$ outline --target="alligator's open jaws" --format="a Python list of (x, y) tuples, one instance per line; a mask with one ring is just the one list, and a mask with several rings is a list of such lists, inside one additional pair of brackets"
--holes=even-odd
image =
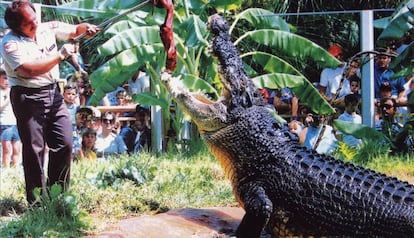
[(212, 43), (212, 52), (219, 59), (221, 79), (225, 87), (224, 94), (219, 101), (213, 102), (200, 95), (191, 93), (181, 84), (179, 80), (164, 72), (162, 79), (179, 106), (189, 114), (197, 125), (207, 146), (221, 164), (232, 184), (235, 196), (246, 213), (236, 232), (237, 237), (258, 238), (264, 228), (275, 237), (283, 236), (388, 237), (414, 237), (414, 187), (406, 182), (348, 163), (303, 148), (299, 145), (296, 137), (280, 126), (264, 106), (261, 97), (244, 70), (237, 50), (230, 40), (227, 23), (218, 15), (212, 15), (210, 19), (210, 28), (214, 36)]

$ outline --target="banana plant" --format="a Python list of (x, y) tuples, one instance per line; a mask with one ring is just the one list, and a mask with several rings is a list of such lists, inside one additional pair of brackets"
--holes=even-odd
[[(397, 8), (395, 12), (389, 17), (385, 18), (375, 21), (375, 26), (383, 30), (378, 38), (378, 42), (384, 44), (391, 41), (399, 39), (411, 31), (414, 25), (414, 0), (406, 0), (401, 3)], [(413, 54), (414, 50), (414, 45), (412, 42), (403, 52), (394, 59), (390, 65), (390, 67), (396, 71), (394, 78), (401, 77), (405, 77), (414, 74)]]
[(414, 135), (414, 119), (410, 119), (397, 133), (383, 133), (375, 129), (365, 125), (359, 124), (343, 121), (338, 120), (334, 120), (334, 126), (339, 130), (345, 134), (348, 134), (360, 139), (374, 143), (382, 142), (390, 147), (392, 152), (404, 152), (413, 151)]
[[(323, 48), (312, 42), (302, 37), (290, 32), (288, 24), (281, 18), (264, 9), (250, 8), (236, 15), (234, 21), (230, 27), (230, 35), (233, 31), (240, 20), (245, 20), (255, 27), (254, 29), (245, 32), (234, 41), (236, 47), (242, 45), (244, 41), (257, 45), (257, 48), (253, 48), (253, 51), (244, 52), (241, 58), (251, 58), (250, 62), (257, 65), (258, 70), (250, 73), (254, 82), (257, 87), (261, 88), (265, 87), (275, 89), (280, 89), (284, 87), (289, 87), (299, 99), (317, 113), (327, 115), (335, 113), (335, 111), (328, 102), (325, 101), (318, 91), (302, 73), (291, 64), (277, 55), (257, 50), (264, 47), (272, 49), (272, 52), (279, 52), (283, 57), (292, 58), (306, 62), (314, 62), (317, 66), (322, 68), (327, 67), (335, 68), (339, 66), (340, 62), (328, 53)], [(240, 46), (241, 49), (250, 49), (252, 48)], [(258, 73), (258, 71), (265, 73)]]
[[(384, 30), (382, 32), (378, 37), (378, 41), (387, 41), (396, 40), (400, 38), (409, 33), (412, 29), (414, 25), (414, 0), (406, 0), (401, 3), (397, 8), (395, 12), (389, 17), (376, 22), (375, 26)], [(414, 60), (413, 56), (414, 52), (414, 41), (406, 47), (391, 63), (389, 67), (397, 72), (393, 76), (393, 78), (402, 77), (408, 77), (414, 74)], [(408, 98), (408, 105), (414, 105), (414, 94), (410, 94), (412, 95)]]
[[(175, 4), (174, 27), (174, 39), (176, 43), (178, 60), (177, 68), (174, 74), (181, 75), (186, 86), (193, 90), (200, 90), (214, 98), (218, 98), (221, 86), (215, 65), (215, 61), (208, 53), (208, 45), (209, 33), (206, 25), (209, 9), (215, 9), (221, 11), (232, 21), (230, 32), (234, 39), (235, 46), (239, 48), (247, 70), (257, 86), (273, 88), (291, 87), (294, 92), (302, 102), (306, 102), (315, 112), (323, 114), (330, 114), (334, 112), (332, 108), (320, 95), (310, 82), (294, 65), (284, 58), (298, 59), (304, 62), (314, 62), (317, 67), (338, 67), (339, 62), (318, 45), (304, 38), (289, 32), (291, 26), (282, 19), (263, 9), (253, 8), (237, 13), (237, 7), (241, 5), (242, 1), (211, 1), (205, 4), (199, 1), (177, 0)], [(90, 103), (95, 104), (107, 93), (113, 90), (127, 79), (133, 75), (134, 71), (142, 65), (147, 65), (150, 69), (152, 84), (159, 85), (156, 72), (160, 72), (164, 66), (165, 54), (159, 35), (159, 26), (164, 22), (165, 10), (150, 6), (130, 14), (120, 21), (102, 29), (100, 36), (82, 42), (83, 48), (89, 50), (87, 55), (89, 62), (93, 66), (90, 78), (94, 92)], [(72, 9), (92, 8), (94, 12), (83, 12), (81, 16), (93, 23), (115, 15), (122, 11), (135, 5), (136, 1), (104, 1), (82, 0), (65, 4), (62, 13), (73, 14)], [(169, 118), (168, 110), (171, 103), (166, 90), (159, 90), (155, 92), (132, 96), (135, 101), (145, 105), (160, 105)], [(93, 44), (100, 43), (95, 51)], [(274, 52), (281, 52), (280, 56)]]

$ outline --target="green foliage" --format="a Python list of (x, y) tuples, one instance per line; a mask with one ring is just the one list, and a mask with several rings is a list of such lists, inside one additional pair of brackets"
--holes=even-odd
[(414, 1), (410, 0), (406, 0), (400, 4), (396, 11), (388, 18), (385, 19), (389, 20), (384, 24), (384, 20), (380, 23), (383, 23), (385, 29), (382, 32), (378, 38), (378, 40), (390, 39), (396, 39), (400, 38), (405, 35), (407, 31), (411, 30), (414, 22), (414, 13), (412, 10), (414, 7)]
[(125, 161), (121, 160), (119, 161), (115, 161), (115, 165), (106, 168), (98, 173), (94, 182), (99, 188), (102, 187), (104, 188), (108, 186), (119, 187), (124, 180), (131, 180), (137, 187), (147, 182), (155, 175), (151, 174), (157, 170), (153, 167), (151, 168), (141, 164), (141, 165), (138, 169), (132, 161)]
[[(414, 123), (414, 119), (410, 119), (406, 123), (398, 132), (394, 133), (390, 127), (384, 127), (382, 133), (373, 128), (369, 127), (365, 125), (357, 124), (352, 123), (338, 120), (334, 120), (334, 124), (337, 129), (346, 134), (348, 134), (360, 139), (374, 144), (383, 145), (389, 147), (390, 151), (394, 153), (406, 153), (413, 150), (413, 148), (409, 148), (413, 144), (414, 132), (413, 127)], [(384, 124), (387, 125), (387, 123)], [(375, 155), (375, 153), (372, 154)]]
[[(306, 103), (314, 112), (319, 114), (326, 115), (333, 114), (335, 111), (330, 104), (325, 101), (314, 86), (302, 76), (298, 76), (278, 73), (274, 73), (272, 74), (267, 74), (261, 75), (252, 79), (256, 86), (260, 88), (266, 87), (274, 89), (277, 88), (290, 87), (295, 95), (297, 95), (299, 99)], [(318, 105), (317, 107), (313, 105)]]
[(372, 128), (365, 125), (359, 124), (357, 124), (350, 122), (338, 120), (334, 120), (334, 126), (342, 132), (346, 134), (352, 135), (357, 138), (362, 139), (375, 141), (386, 140), (386, 138), (384, 134)]
[(85, 234), (84, 231), (90, 228), (87, 214), (79, 210), (74, 195), (69, 192), (62, 193), (62, 188), (57, 185), (53, 185), (48, 192), (42, 195), (40, 193), (40, 189), (35, 190), (35, 194), (37, 201), (22, 217), (15, 217), (12, 221), (0, 223), (0, 236), (3, 237), (77, 237)]
[[(113, 222), (128, 216), (134, 216), (164, 212), (170, 209), (188, 207), (225, 206), (232, 206), (236, 205), (229, 182), (215, 159), (210, 155), (202, 142), (198, 141), (191, 145), (191, 149), (184, 151), (178, 150), (170, 154), (164, 154), (159, 157), (144, 153), (134, 155), (117, 157), (110, 160), (94, 161), (85, 160), (73, 163), (70, 190), (62, 194), (60, 187), (52, 187), (47, 194), (42, 195), (37, 190), (38, 206), (27, 211), (21, 216), (13, 215), (13, 220), (4, 220), (0, 226), (0, 237), (74, 237), (78, 237), (104, 229), (106, 224)], [(19, 201), (23, 204), (24, 190), (6, 198)], [(21, 186), (23, 182), (23, 177), (21, 173), (20, 181), (14, 181), (13, 186)], [(16, 168), (9, 171), (19, 174), (21, 168)], [(7, 199), (0, 195), (0, 199)], [(10, 182), (5, 181), (5, 186)]]
[[(397, 41), (402, 37), (411, 37), (412, 33), (412, 27), (414, 23), (414, 13), (412, 10), (414, 7), (414, 0), (405, 0), (398, 6), (396, 10), (390, 17), (376, 21), (376, 26), (383, 29), (377, 40), (377, 44), (384, 47), (388, 46), (393, 42)], [(412, 42), (408, 47), (391, 62), (390, 66), (396, 73), (392, 78), (402, 77), (406, 77), (414, 74), (413, 55), (414, 48), (414, 44)]]
[[(337, 148), (334, 153), (335, 158), (341, 159), (348, 162), (352, 162), (363, 166), (367, 166), (376, 159), (384, 157), (389, 157), (388, 155), (390, 151), (390, 147), (386, 144), (382, 143), (378, 143), (378, 141), (373, 140), (365, 139), (361, 145), (357, 148), (355, 147), (351, 147), (344, 143), (340, 142)], [(380, 166), (377, 170), (383, 171)]]

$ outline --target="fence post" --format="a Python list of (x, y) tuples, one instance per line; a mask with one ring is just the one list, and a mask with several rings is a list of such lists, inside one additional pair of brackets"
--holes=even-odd
[[(373, 127), (374, 125), (374, 68), (374, 63), (371, 58), (367, 63), (362, 65), (361, 92), (362, 90), (362, 123), (367, 126)], [(361, 47), (361, 51), (372, 51), (374, 48), (374, 42), (373, 19), (373, 10), (362, 10), (361, 13)]]
[[(163, 126), (162, 123), (162, 110), (160, 106), (156, 105), (150, 107), (151, 113), (151, 123), (152, 143), (152, 150), (157, 153), (162, 152), (162, 137)], [(156, 90), (152, 87), (159, 87), (159, 85), (152, 85), (151, 83), (151, 91), (154, 93), (160, 90)]]

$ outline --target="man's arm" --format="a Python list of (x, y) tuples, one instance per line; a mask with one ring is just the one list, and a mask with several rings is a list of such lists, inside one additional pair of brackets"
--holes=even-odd
[(58, 54), (60, 53), (56, 53), (40, 60), (25, 63), (19, 66), (16, 70), (19, 74), (25, 77), (37, 76), (48, 72), (57, 64), (58, 64), (64, 59)]
[(54, 67), (62, 61), (71, 56), (74, 52), (74, 45), (72, 44), (64, 44), (61, 48), (57, 53), (35, 61), (25, 63), (19, 66), (16, 70), (19, 74), (25, 77), (29, 77), (36, 76), (49, 72)]
[(87, 33), (87, 37), (86, 38), (90, 37), (98, 33), (100, 30), (97, 26), (92, 24), (86, 23), (81, 23), (77, 25), (76, 26), (76, 32), (75, 32), (69, 37), (73, 38), (82, 34), (86, 32)]
[[(20, 74), (25, 77), (37, 76), (48, 72), (54, 68), (58, 64), (65, 59), (73, 55), (74, 51), (74, 44), (64, 44), (61, 48), (56, 54), (52, 54), (40, 60), (25, 63), (17, 68), (16, 71)], [(69, 24), (57, 22), (49, 22), (49, 28), (57, 32), (57, 37), (61, 39), (68, 37), (61, 37), (65, 31), (67, 32), (69, 39), (73, 38), (77, 36), (86, 32), (88, 36), (95, 35), (100, 29), (94, 25), (87, 23), (80, 23), (74, 27)], [(74, 30), (67, 30), (72, 29)]]

